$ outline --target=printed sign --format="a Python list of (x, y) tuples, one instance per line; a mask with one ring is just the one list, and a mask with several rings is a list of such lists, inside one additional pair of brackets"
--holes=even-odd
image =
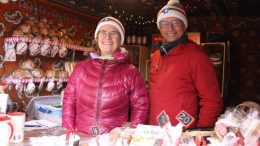
[(160, 126), (146, 125), (138, 124), (132, 137), (132, 139), (129, 145), (130, 146), (161, 146), (162, 140), (164, 136)]
[(162, 111), (157, 117), (157, 121), (160, 127), (164, 127), (169, 121), (168, 115), (167, 115), (165, 111)]
[(176, 116), (176, 118), (177, 120), (183, 124), (184, 124), (185, 127), (188, 127), (194, 120), (194, 118), (188, 114), (188, 113), (183, 110)]

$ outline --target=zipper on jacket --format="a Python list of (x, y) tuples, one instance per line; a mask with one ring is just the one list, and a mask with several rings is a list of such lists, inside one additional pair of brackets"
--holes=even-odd
[(96, 125), (98, 128), (99, 121), (98, 123), (99, 117), (100, 106), (101, 94), (101, 90), (103, 82), (104, 75), (105, 65), (106, 61), (104, 61), (101, 67), (101, 77), (99, 81), (99, 86), (98, 91), (97, 95), (98, 93), (97, 98), (97, 102), (96, 117)]

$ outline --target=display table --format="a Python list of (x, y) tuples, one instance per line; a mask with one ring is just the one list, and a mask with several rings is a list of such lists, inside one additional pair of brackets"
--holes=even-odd
[[(25, 131), (25, 138), (23, 142), (22, 143), (12, 144), (11, 142), (10, 146), (31, 146), (30, 141), (30, 137), (34, 137), (51, 136), (58, 136), (62, 135), (66, 133), (66, 129), (61, 127), (53, 127), (55, 128), (45, 129), (38, 129), (31, 131)], [(196, 136), (198, 133), (202, 136), (207, 136), (211, 135), (211, 136), (215, 135), (214, 131), (191, 131), (189, 132), (185, 132), (181, 135), (184, 137), (192, 136)], [(80, 146), (90, 146), (88, 145), (91, 139), (95, 138), (96, 137), (92, 137), (83, 133), (77, 133), (80, 137)]]

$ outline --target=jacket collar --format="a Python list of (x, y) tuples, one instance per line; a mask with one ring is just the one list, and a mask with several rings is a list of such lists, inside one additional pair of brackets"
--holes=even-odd
[(100, 56), (97, 52), (91, 52), (90, 55), (90, 59), (91, 59), (93, 63), (101, 65), (101, 64), (105, 64), (111, 67), (118, 64), (125, 63), (129, 63), (131, 62), (130, 59), (129, 55), (126, 49), (121, 47), (119, 50), (120, 51), (115, 52), (111, 57), (104, 57)]
[(106, 57), (101, 56), (95, 51), (94, 51), (90, 53), (90, 57), (93, 59), (109, 60), (120, 60), (126, 57), (128, 53), (125, 48), (120, 47), (118, 51), (117, 51), (111, 56), (104, 56)]
[(179, 46), (179, 45), (188, 43), (188, 38), (187, 34), (183, 34), (178, 40), (171, 42), (165, 43), (167, 42), (159, 42), (159, 45), (158, 43), (157, 47), (160, 51), (161, 56), (165, 56), (166, 55), (174, 49), (177, 49), (175, 48)]

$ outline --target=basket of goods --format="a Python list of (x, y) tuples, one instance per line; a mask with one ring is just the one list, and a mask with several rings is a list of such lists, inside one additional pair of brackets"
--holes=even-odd
[(260, 105), (254, 102), (248, 101), (241, 104), (240, 104), (233, 108), (227, 109), (223, 115), (219, 118), (215, 125), (214, 129), (217, 135), (220, 140), (222, 145), (255, 145), (259, 144), (260, 132)]

